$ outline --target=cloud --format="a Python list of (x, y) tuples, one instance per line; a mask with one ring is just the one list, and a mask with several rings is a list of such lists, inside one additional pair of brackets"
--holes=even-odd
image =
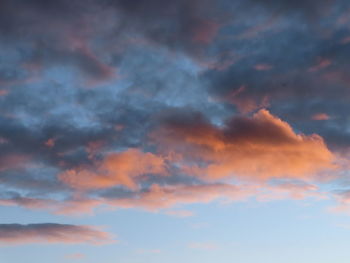
[(332, 61), (331, 61), (327, 59), (319, 59), (318, 63), (315, 65), (309, 68), (309, 71), (312, 72), (316, 72), (325, 68), (326, 68), (332, 64)]
[(8, 90), (4, 89), (0, 89), (0, 98), (1, 96), (5, 96), (10, 92)]
[[(256, 99), (250, 96), (249, 91), (245, 85), (241, 85), (238, 89), (231, 92), (224, 97), (226, 98), (218, 99), (223, 101), (224, 102), (232, 103), (233, 104), (237, 107), (240, 112), (245, 113), (249, 113), (261, 108), (267, 107), (269, 103), (268, 100), (268, 96), (265, 96), (260, 99)], [(263, 68), (259, 67), (259, 71)]]
[(3, 245), (13, 245), (28, 244), (39, 243), (43, 244), (48, 243), (54, 243), (77, 244), (84, 243), (96, 245), (113, 242), (111, 236), (107, 233), (90, 226), (86, 226), (62, 224), (46, 223), (40, 224), (29, 224), (25, 225), (19, 224), (0, 224), (0, 243)]
[(23, 169), (27, 162), (28, 163), (31, 157), (24, 155), (17, 154), (19, 155), (14, 154), (11, 154), (7, 155), (0, 155), (0, 172), (12, 169)]
[(202, 204), (214, 202), (224, 203), (243, 202), (253, 198), (259, 202), (265, 202), (275, 200), (283, 200), (287, 199), (300, 200), (304, 199), (319, 200), (330, 198), (328, 194), (321, 191), (317, 185), (294, 179), (276, 179), (270, 182), (253, 181), (245, 183), (234, 184), (228, 183), (205, 183), (205, 182), (194, 184), (185, 183), (179, 184), (158, 184), (147, 182), (139, 189), (112, 188), (96, 190), (89, 192), (76, 192), (73, 197), (68, 197), (64, 200), (44, 199), (38, 199), (19, 196), (5, 196), (0, 199), (0, 205), (7, 206), (15, 205), (31, 209), (47, 210), (60, 215), (73, 215), (92, 214), (95, 208), (102, 206), (112, 208), (136, 208), (155, 212), (155, 211), (174, 216), (181, 217), (187, 217), (193, 215), (192, 211), (182, 209), (181, 211), (178, 206), (200, 203)]
[(334, 164), (335, 157), (329, 149), (322, 138), (316, 134), (308, 135), (295, 133), (289, 124), (274, 116), (267, 110), (261, 109), (251, 117), (235, 117), (227, 121), (223, 127), (214, 126), (199, 116), (194, 115), (185, 120), (171, 118), (156, 132), (151, 136), (160, 144), (161, 151), (172, 151), (177, 153), (181, 156), (179, 163), (183, 168), (183, 172), (209, 179), (217, 179), (231, 177), (262, 179), (291, 177), (292, 178), (311, 178), (319, 173), (337, 168)]
[(151, 153), (144, 153), (137, 149), (130, 149), (120, 153), (112, 153), (107, 155), (102, 162), (97, 165), (96, 171), (86, 168), (69, 170), (64, 172), (59, 175), (60, 180), (74, 188), (83, 189), (91, 189), (106, 188), (121, 185), (125, 186), (131, 189), (137, 188), (137, 183), (136, 179), (148, 174), (164, 174), (166, 173), (164, 161), (163, 159)]
[(103, 204), (102, 200), (89, 198), (90, 197), (84, 197), (77, 195), (73, 197), (64, 194), (64, 192), (60, 192), (64, 197), (66, 199), (54, 199), (49, 197), (43, 198), (33, 197), (29, 197), (32, 195), (25, 196), (19, 193), (15, 192), (4, 192), (0, 197), (0, 206), (16, 206), (23, 207), (27, 209), (36, 210), (45, 210), (58, 215), (66, 215), (77, 216), (83, 214), (91, 214), (94, 208), (98, 206)]
[(260, 71), (267, 71), (272, 69), (273, 67), (271, 65), (267, 64), (256, 64), (254, 67), (255, 70)]
[[(335, 164), (350, 146), (350, 134), (347, 126), (349, 98), (348, 57), (350, 46), (345, 43), (350, 32), (347, 23), (348, 12), (345, 1), (291, 1), (287, 0), (213, 1), (186, 0), (164, 1), (159, 0), (71, 1), (67, 0), (49, 1), (35, 0), (29, 2), (4, 0), (0, 5), (1, 58), (5, 61), (0, 66), (0, 123), (0, 191), (0, 204), (24, 207), (28, 209), (44, 209), (57, 214), (77, 214), (90, 213), (99, 206), (108, 205), (118, 208), (129, 207), (187, 215), (186, 210), (166, 210), (177, 205), (218, 201), (238, 201), (253, 197), (260, 201), (283, 199), (325, 198), (320, 186), (326, 183), (321, 176), (341, 172)], [(179, 111), (163, 119), (158, 118), (172, 111)]]
[(149, 189), (134, 193), (125, 197), (116, 196), (114, 199), (112, 194), (105, 196), (104, 202), (113, 206), (124, 208), (140, 208), (152, 211), (158, 211), (158, 210), (172, 207), (176, 205), (181, 205), (199, 203), (209, 203), (217, 200), (221, 200), (226, 202), (243, 201), (257, 193), (256, 186), (249, 185), (239, 186), (227, 184), (213, 184), (191, 185), (162, 186), (157, 184), (152, 184)]
[(34, 66), (38, 69), (43, 68), (42, 66), (50, 67), (54, 67), (58, 65), (67, 65), (77, 69), (86, 77), (95, 81), (106, 80), (110, 79), (114, 75), (114, 70), (104, 61), (96, 55), (94, 50), (90, 44), (90, 37), (93, 32), (97, 34), (97, 26), (93, 19), (87, 17), (95, 6), (88, 3), (81, 4), (79, 3), (71, 4), (65, 0), (59, 0), (54, 3), (45, 3), (39, 0), (28, 3), (24, 3), (21, 1), (7, 1), (2, 1), (0, 14), (2, 18), (0, 21), (0, 32), (3, 33), (1, 38), (4, 44), (12, 44), (15, 46), (20, 46), (26, 50), (27, 55), (21, 56), (20, 64)]
[(329, 120), (330, 118), (330, 116), (328, 114), (324, 113), (316, 113), (318, 114), (314, 114), (312, 117), (312, 120)]

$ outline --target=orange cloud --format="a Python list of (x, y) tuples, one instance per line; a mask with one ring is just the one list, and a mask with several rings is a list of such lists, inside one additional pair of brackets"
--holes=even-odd
[(104, 160), (103, 160), (95, 165), (97, 166), (90, 169), (86, 167), (69, 170), (64, 172), (59, 175), (60, 180), (74, 188), (81, 189), (92, 189), (107, 188), (119, 185), (125, 186), (131, 189), (137, 189), (137, 184), (136, 179), (140, 179), (142, 175), (151, 174), (166, 174), (165, 165), (163, 159), (151, 153), (145, 153), (135, 149), (130, 149), (120, 153), (113, 153), (106, 156)]
[(281, 178), (311, 178), (318, 173), (335, 168), (333, 155), (328, 149), (322, 138), (315, 134), (310, 135), (296, 134), (289, 124), (274, 116), (266, 110), (262, 109), (250, 117), (239, 117), (231, 119), (224, 127), (217, 127), (203, 120), (198, 119), (182, 123), (169, 122), (153, 134), (152, 138), (160, 144), (160, 152), (174, 151), (182, 156), (178, 161), (184, 173), (208, 179), (218, 179), (234, 177), (260, 179)]
[(75, 225), (44, 223), (42, 224), (30, 224), (26, 225), (16, 224), (0, 224), (0, 244), (11, 245), (38, 243), (62, 243), (73, 244), (86, 243), (95, 245), (113, 242), (111, 236), (107, 233), (90, 226)]
[(51, 138), (44, 142), (45, 146), (46, 146), (50, 148), (54, 147), (55, 145), (55, 139)]

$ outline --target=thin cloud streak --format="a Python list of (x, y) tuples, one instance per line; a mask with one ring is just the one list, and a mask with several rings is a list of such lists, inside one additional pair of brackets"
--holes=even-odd
[(16, 224), (0, 224), (0, 243), (3, 245), (15, 245), (39, 243), (42, 244), (49, 243), (78, 244), (83, 243), (96, 245), (109, 243), (113, 241), (109, 233), (107, 233), (90, 226), (85, 226), (49, 223), (42, 223), (40, 224), (30, 224), (26, 225)]

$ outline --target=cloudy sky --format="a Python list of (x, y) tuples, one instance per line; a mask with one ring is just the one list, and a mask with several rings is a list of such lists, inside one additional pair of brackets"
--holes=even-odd
[(267, 262), (272, 263), (349, 262), (350, 222), (350, 2), (345, 0), (107, 0), (0, 0), (0, 261), (6, 263), (41, 262), (64, 263), (76, 262), (93, 263), (165, 263), (191, 262), (248, 263)]

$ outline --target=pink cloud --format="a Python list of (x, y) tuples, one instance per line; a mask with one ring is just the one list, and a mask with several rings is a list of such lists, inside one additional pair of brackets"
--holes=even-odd
[(300, 182), (299, 183), (293, 182), (286, 182), (276, 185), (268, 185), (260, 184), (261, 190), (256, 196), (256, 199), (261, 202), (265, 202), (275, 200), (284, 200), (288, 199), (299, 200), (303, 200), (311, 198), (315, 200), (320, 200), (329, 199), (329, 197), (326, 193), (322, 193), (316, 185), (310, 183)]
[(3, 96), (7, 95), (9, 92), (8, 90), (4, 89), (0, 89), (0, 97)]
[(9, 199), (0, 199), (0, 205), (8, 206), (16, 205), (32, 209), (49, 210), (56, 214), (73, 215), (80, 215), (88, 213), (92, 213), (93, 209), (103, 205), (106, 209), (121, 208), (140, 208), (148, 211), (159, 212), (173, 216), (180, 217), (188, 217), (194, 215), (191, 211), (174, 208), (175, 206), (199, 203), (208, 203), (216, 201), (222, 203), (241, 202), (253, 198), (260, 202), (264, 202), (273, 200), (292, 199), (298, 200), (311, 198), (317, 200), (328, 198), (328, 196), (321, 193), (316, 185), (301, 181), (287, 181), (274, 184), (258, 181), (235, 185), (218, 183), (202, 185), (183, 185), (165, 186), (154, 184), (148, 188), (132, 192), (126, 196), (119, 196), (115, 198), (111, 196), (97, 199), (90, 199), (76, 193), (72, 199), (64, 200), (37, 199), (20, 197)]
[(346, 44), (350, 43), (350, 36), (346, 36), (348, 37), (343, 38), (340, 43), (345, 45)]
[(255, 70), (260, 71), (267, 71), (273, 68), (272, 67), (272, 66), (268, 64), (256, 64), (254, 67)]
[(24, 197), (18, 196), (14, 196), (16, 197), (5, 199), (7, 198), (0, 199), (0, 205), (5, 206), (19, 206), (31, 209), (46, 209), (56, 207), (57, 203), (58, 202), (54, 200), (35, 198)]
[(220, 25), (212, 21), (203, 20), (203, 21), (198, 22), (198, 26), (197, 24), (193, 29), (193, 41), (198, 43), (207, 44), (208, 44), (213, 41), (214, 38), (217, 34), (217, 32), (220, 27)]
[(256, 187), (247, 185), (243, 187), (233, 185), (223, 184), (199, 185), (189, 185), (167, 186), (161, 186), (157, 184), (153, 184), (147, 191), (137, 193), (134, 197), (130, 197), (115, 199), (111, 199), (103, 200), (113, 206), (125, 208), (133, 208), (137, 207), (152, 211), (156, 211), (160, 209), (169, 208), (175, 205), (180, 204), (207, 203), (217, 200), (222, 200), (226, 202), (239, 201), (245, 200), (256, 193)]
[(0, 199), (0, 206), (18, 206), (33, 210), (47, 210), (55, 214), (60, 215), (65, 215), (76, 216), (84, 214), (92, 214), (93, 209), (103, 204), (100, 200), (91, 199), (84, 197), (75, 196), (71, 199), (63, 200), (47, 199), (37, 198), (33, 198), (18, 196), (13, 197)]
[(332, 63), (332, 61), (328, 59), (319, 59), (319, 61), (313, 66), (309, 68), (310, 73), (311, 72), (315, 72), (325, 68), (331, 65)]
[(236, 37), (239, 39), (249, 39), (258, 37), (259, 35), (265, 32), (267, 32), (271, 30), (276, 30), (274, 26), (278, 23), (278, 21), (280, 18), (281, 17), (277, 15), (273, 15), (269, 17), (264, 21), (262, 23), (258, 23), (254, 25), (246, 30), (241, 34)]
[(8, 154), (10, 155), (0, 156), (0, 171), (2, 171), (14, 169), (23, 169), (26, 164), (30, 159), (30, 156), (19, 154)]
[(316, 113), (318, 114), (314, 114), (311, 118), (313, 120), (329, 120), (330, 118), (330, 116), (328, 114), (324, 113)]
[(46, 146), (50, 148), (54, 147), (55, 145), (55, 139), (51, 138), (49, 139), (45, 142), (45, 146)]

